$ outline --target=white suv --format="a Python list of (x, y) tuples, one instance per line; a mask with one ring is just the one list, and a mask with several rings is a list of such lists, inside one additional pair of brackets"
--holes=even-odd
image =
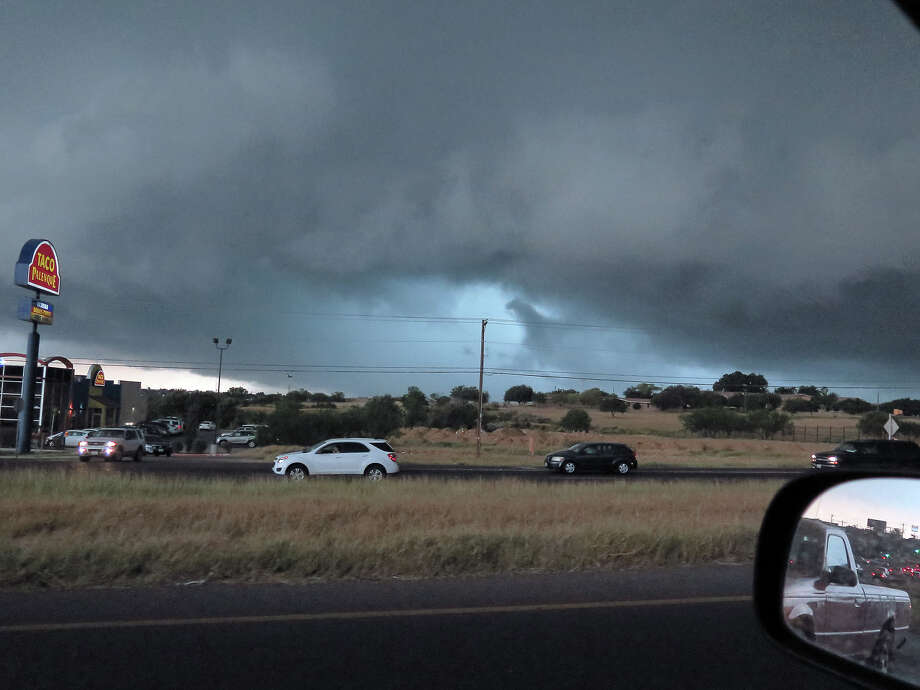
[(276, 475), (285, 475), (292, 479), (300, 480), (309, 475), (365, 475), (370, 481), (377, 481), (385, 478), (389, 474), (399, 473), (397, 455), (386, 439), (356, 438), (340, 438), (326, 440), (304, 451), (285, 454), (276, 457), (272, 470)]
[(145, 436), (141, 429), (132, 427), (128, 428), (104, 428), (91, 431), (79, 442), (78, 451), (79, 460), (86, 462), (94, 455), (100, 456), (105, 460), (119, 461), (126, 456), (130, 457), (136, 462), (142, 461), (145, 451)]

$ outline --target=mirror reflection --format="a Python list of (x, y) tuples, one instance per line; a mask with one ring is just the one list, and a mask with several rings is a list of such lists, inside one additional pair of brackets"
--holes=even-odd
[(913, 621), (914, 611), (911, 601), (920, 594), (920, 480), (890, 478), (856, 480), (839, 485), (822, 494), (809, 506), (799, 523), (787, 562), (783, 608), (784, 617), (788, 625), (810, 643), (920, 686), (920, 621)]

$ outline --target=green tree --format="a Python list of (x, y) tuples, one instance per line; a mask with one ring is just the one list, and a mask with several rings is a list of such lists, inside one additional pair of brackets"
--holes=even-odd
[(863, 414), (874, 409), (874, 406), (868, 402), (859, 398), (844, 398), (839, 401), (838, 404), (840, 410), (848, 414)]
[(648, 399), (652, 398), (655, 393), (661, 390), (661, 387), (648, 383), (644, 382), (635, 386), (627, 388), (624, 392), (624, 398), (637, 398)]
[(599, 406), (600, 411), (610, 412), (612, 417), (617, 412), (625, 413), (628, 408), (627, 403), (623, 400), (619, 399), (616, 395), (610, 395), (601, 399)]
[[(461, 386), (463, 385), (454, 387), (451, 391), (450, 397), (460, 400), (478, 403), (479, 401), (479, 391), (478, 387), (472, 386)], [(489, 398), (488, 392), (484, 391), (483, 394), (483, 402), (484, 404), (488, 402)]]
[(428, 399), (422, 391), (417, 387), (411, 386), (401, 399), (405, 415), (405, 420), (406, 426), (411, 427), (419, 426), (427, 422), (429, 405)]
[(373, 437), (384, 437), (402, 427), (404, 420), (402, 411), (394, 398), (389, 395), (371, 397), (362, 408), (364, 416), (364, 427), (369, 435)]
[(768, 384), (766, 378), (762, 375), (754, 373), (745, 374), (740, 371), (725, 374), (717, 381), (713, 385), (713, 390), (719, 392), (736, 392), (765, 393)]
[(816, 412), (819, 408), (818, 404), (810, 400), (802, 398), (793, 398), (785, 401), (782, 408), (788, 413)]
[(573, 389), (556, 389), (548, 394), (549, 403), (555, 405), (577, 404), (578, 400), (578, 393)]
[(761, 409), (750, 413), (748, 416), (748, 420), (751, 430), (760, 434), (763, 439), (769, 439), (787, 427), (791, 419), (790, 415), (773, 410)]
[(722, 395), (713, 391), (704, 390), (700, 392), (700, 397), (698, 403), (698, 407), (724, 407), (726, 404), (726, 398)]
[(781, 395), (788, 395), (795, 394), (797, 391), (796, 387), (775, 387), (775, 393)]
[(693, 408), (698, 407), (701, 396), (701, 391), (695, 387), (675, 385), (666, 388), (652, 397), (651, 402), (652, 404), (662, 410)]
[(534, 391), (530, 386), (524, 385), (515, 385), (506, 390), (504, 397), (504, 401), (509, 402), (519, 402), (517, 403), (532, 402), (534, 395)]
[(588, 407), (598, 407), (604, 399), (610, 395), (610, 394), (596, 387), (581, 392), (579, 396), (579, 403)]
[(573, 409), (568, 411), (561, 421), (559, 426), (565, 431), (589, 431), (591, 426), (591, 421), (589, 413), (582, 409)]
[[(807, 386), (798, 386), (798, 393), (804, 395), (812, 396), (812, 397), (821, 395), (822, 388), (821, 390), (815, 386), (805, 385)], [(827, 388), (824, 388), (823, 391), (827, 393)]]

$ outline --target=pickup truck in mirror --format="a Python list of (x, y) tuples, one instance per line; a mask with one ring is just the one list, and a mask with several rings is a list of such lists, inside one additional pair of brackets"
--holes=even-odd
[(920, 595), (920, 579), (907, 576), (882, 580), (872, 575), (884, 568), (888, 572), (912, 572), (920, 557), (920, 479), (913, 477), (851, 473), (822, 474), (797, 479), (781, 489), (768, 510), (760, 533), (755, 571), (755, 607), (768, 634), (792, 652), (869, 687), (920, 687), (920, 621), (912, 626), (913, 599)]

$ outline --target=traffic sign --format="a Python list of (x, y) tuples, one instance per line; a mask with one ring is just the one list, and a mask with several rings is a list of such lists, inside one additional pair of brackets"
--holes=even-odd
[(883, 428), (887, 432), (889, 441), (896, 433), (899, 429), (898, 425), (891, 414), (889, 414), (888, 420)]

